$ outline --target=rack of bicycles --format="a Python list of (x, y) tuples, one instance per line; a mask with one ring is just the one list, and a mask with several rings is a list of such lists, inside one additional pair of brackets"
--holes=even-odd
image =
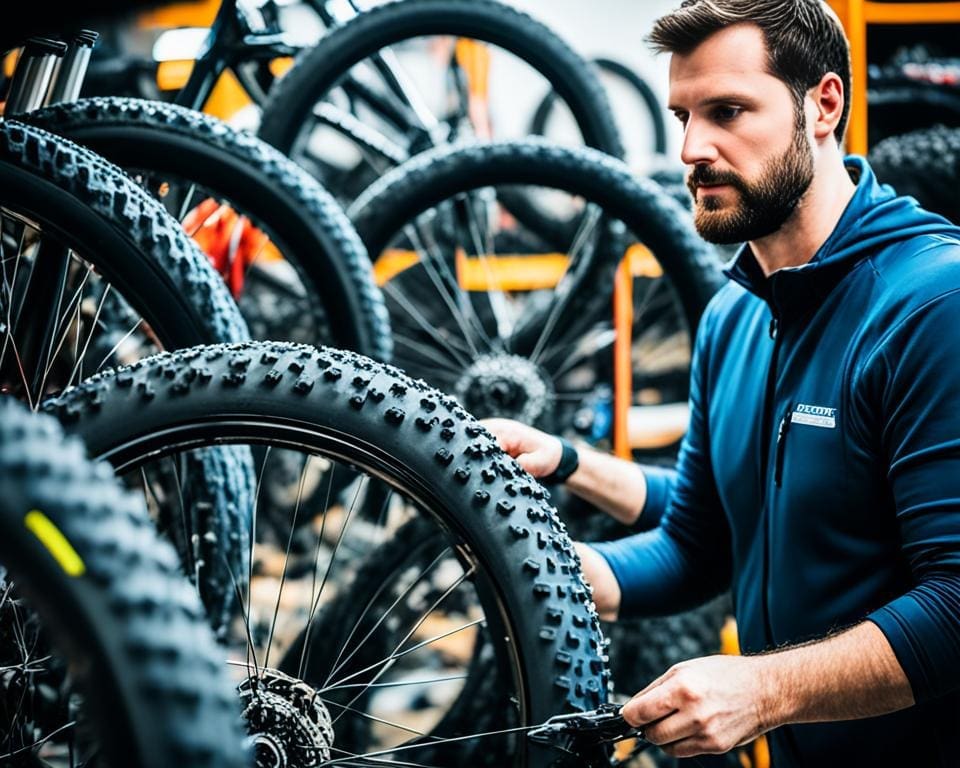
[[(118, 17), (37, 19), (3, 41), (9, 63), (0, 136), (0, 614), (0, 763), (57, 765), (234, 766), (628, 764), (643, 741), (572, 740), (543, 725), (556, 715), (592, 711), (638, 690), (673, 662), (719, 649), (728, 598), (676, 617), (606, 624), (596, 616), (573, 540), (624, 536), (628, 529), (588, 511), (559, 488), (549, 492), (507, 457), (479, 419), (504, 415), (653, 464), (671, 462), (684, 432), (692, 339), (701, 312), (719, 284), (722, 256), (693, 230), (680, 170), (643, 177), (629, 168), (605, 86), (617, 78), (650, 116), (650, 155), (667, 149), (662, 109), (647, 84), (616, 60), (588, 64), (544, 24), (495, 0), (400, 0), (361, 12), (353, 3), (256, 4), (223, 0), (176, 93), (155, 91), (158, 61), (137, 61), (107, 44)], [(515, 89), (524, 69), (536, 107), (520, 138), (502, 138), (494, 115), (501, 55)], [(256, 109), (256, 134), (201, 111), (228, 69)], [(296, 12), (323, 31), (308, 44), (296, 42), (283, 15)], [(587, 730), (619, 733), (603, 709)]]

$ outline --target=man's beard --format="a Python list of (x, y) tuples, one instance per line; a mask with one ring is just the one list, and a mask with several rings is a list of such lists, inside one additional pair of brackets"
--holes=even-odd
[[(750, 183), (731, 171), (717, 171), (707, 165), (696, 165), (688, 175), (687, 184), (694, 199), (694, 223), (701, 236), (709, 242), (717, 244), (732, 244), (756, 240), (778, 231), (791, 216), (813, 180), (814, 164), (812, 152), (802, 127), (797, 124), (794, 131), (794, 141), (784, 154), (769, 161), (764, 167), (757, 181)], [(697, 184), (728, 184), (738, 192), (739, 199), (733, 203), (726, 203), (713, 194), (697, 198)]]

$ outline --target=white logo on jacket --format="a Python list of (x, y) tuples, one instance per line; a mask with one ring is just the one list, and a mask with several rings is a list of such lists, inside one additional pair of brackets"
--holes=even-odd
[(836, 415), (837, 409), (829, 407), (803, 404), (798, 404), (791, 416), (791, 423), (832, 429), (836, 427)]

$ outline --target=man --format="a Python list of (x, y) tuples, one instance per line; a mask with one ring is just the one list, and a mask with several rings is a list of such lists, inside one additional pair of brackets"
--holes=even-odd
[(579, 548), (601, 615), (679, 612), (732, 586), (742, 656), (714, 656), (678, 664), (625, 704), (623, 716), (673, 756), (721, 753), (769, 731), (773, 765), (786, 766), (960, 765), (960, 530), (960, 230), (878, 183), (863, 158), (843, 156), (840, 146), (848, 114), (850, 69), (848, 45), (835, 15), (819, 0), (689, 0), (656, 23), (650, 38), (658, 51), (670, 53), (670, 107), (684, 126), (683, 154), (699, 232), (714, 243), (747, 243), (725, 270), (731, 279), (706, 309), (697, 337), (691, 373), (690, 422), (674, 475), (653, 472), (594, 452), (581, 452), (578, 466), (557, 439), (512, 421), (488, 421), (504, 448), (535, 476), (547, 477), (563, 464), (569, 488), (628, 523), (640, 513), (655, 529), (629, 538)]

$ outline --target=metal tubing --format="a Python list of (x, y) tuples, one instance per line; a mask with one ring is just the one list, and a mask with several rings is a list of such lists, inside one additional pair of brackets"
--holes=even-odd
[(67, 49), (67, 45), (54, 39), (34, 37), (30, 39), (24, 44), (11, 81), (4, 109), (5, 116), (33, 111), (43, 105), (56, 65)]
[(52, 104), (76, 101), (79, 97), (92, 52), (98, 38), (98, 33), (91, 30), (81, 30), (72, 40), (64, 57), (60, 61), (53, 76), (45, 104)]

